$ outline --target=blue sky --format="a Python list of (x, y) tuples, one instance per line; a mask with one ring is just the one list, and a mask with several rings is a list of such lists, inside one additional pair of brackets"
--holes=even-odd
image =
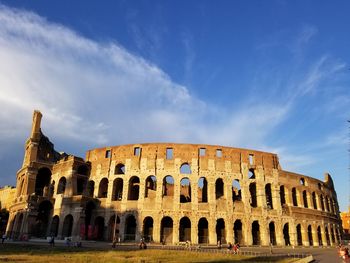
[(161, 141), (215, 144), (256, 149), (278, 153), (283, 169), (322, 179), (324, 172), (329, 172), (334, 179), (341, 210), (345, 210), (349, 204), (348, 129), (350, 94), (349, 82), (350, 78), (349, 52), (350, 42), (350, 3), (345, 1), (265, 1), (103, 1), (23, 1), (0, 1), (0, 166), (0, 185), (15, 184), (15, 173), (20, 167), (23, 156), (23, 145), (29, 133), (33, 108), (41, 110), (43, 114), (43, 131), (55, 144), (57, 150), (84, 156), (86, 149), (108, 145)]

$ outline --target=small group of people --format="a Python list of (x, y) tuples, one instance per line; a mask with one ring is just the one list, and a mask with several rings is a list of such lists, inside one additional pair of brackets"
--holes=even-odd
[(339, 257), (343, 259), (345, 261), (349, 260), (349, 251), (348, 247), (341, 245), (339, 245), (338, 248), (338, 253)]
[(140, 239), (139, 248), (142, 249), (146, 249), (147, 247), (147, 246), (143, 238)]
[(227, 249), (231, 251), (232, 250), (234, 254), (238, 254), (239, 253), (240, 245), (239, 243), (236, 243), (232, 245), (231, 241), (230, 243), (229, 241)]

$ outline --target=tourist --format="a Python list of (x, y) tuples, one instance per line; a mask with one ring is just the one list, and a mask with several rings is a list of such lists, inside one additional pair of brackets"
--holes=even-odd
[(230, 241), (228, 244), (228, 245), (227, 249), (230, 250), (232, 250), (232, 246), (233, 247)]
[(5, 233), (3, 234), (1, 240), (2, 238), (2, 243), (3, 245), (6, 239), (6, 234)]
[(217, 248), (220, 249), (221, 249), (222, 245), (221, 244), (221, 240), (218, 240), (217, 244)]
[(54, 247), (55, 246), (54, 235), (51, 235), (49, 243), (51, 247)]

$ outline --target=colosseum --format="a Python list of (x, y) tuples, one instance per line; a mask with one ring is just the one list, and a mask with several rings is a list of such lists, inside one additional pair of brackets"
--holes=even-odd
[(173, 244), (189, 241), (193, 244), (202, 244), (215, 245), (219, 240), (223, 243), (236, 242), (246, 246), (256, 245), (299, 246), (332, 246), (339, 242), (342, 230), (336, 194), (331, 176), (325, 173), (325, 182), (307, 176), (282, 170), (276, 154), (260, 151), (219, 146), (195, 144), (155, 143), (124, 145), (100, 148), (87, 151), (85, 159), (53, 150), (54, 146), (40, 129), (42, 114), (38, 111), (34, 111), (31, 134), (25, 144), (25, 152), (22, 166), (17, 173), (16, 195), (10, 209), (9, 222), (6, 229), (7, 235), (14, 239), (43, 238), (53, 235), (60, 239), (67, 237), (85, 240), (112, 240), (116, 238), (122, 242), (137, 241), (143, 238), (149, 242)]

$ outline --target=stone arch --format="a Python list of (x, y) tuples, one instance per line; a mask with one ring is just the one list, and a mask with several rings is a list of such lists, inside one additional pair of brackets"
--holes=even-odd
[(269, 232), (270, 240), (270, 244), (274, 246), (277, 244), (276, 241), (276, 233), (275, 224), (272, 220), (269, 224)]
[(166, 243), (172, 243), (173, 235), (173, 221), (171, 217), (167, 216), (166, 216), (162, 218), (161, 223), (161, 242), (165, 244)]
[(322, 194), (320, 195), (320, 199), (321, 207), (322, 211), (325, 211), (324, 202), (324, 198)]
[(238, 179), (234, 179), (232, 183), (232, 200), (233, 202), (237, 201), (241, 201), (242, 200), (241, 189), (240, 183)]
[(206, 218), (202, 217), (198, 222), (198, 243), (201, 244), (208, 243), (208, 222)]
[(144, 218), (143, 223), (143, 229), (142, 233), (143, 237), (146, 242), (150, 242), (153, 241), (153, 227), (154, 221), (152, 217), (148, 216)]
[(302, 235), (301, 228), (301, 224), (299, 224), (296, 226), (297, 238), (297, 244), (298, 246), (302, 246), (303, 244)]
[(136, 239), (137, 222), (135, 216), (133, 215), (129, 215), (126, 217), (125, 224), (125, 229), (124, 240), (127, 241), (135, 241)]
[(335, 243), (335, 237), (334, 232), (333, 225), (330, 225), (330, 233), (332, 242)]
[(71, 214), (67, 214), (65, 218), (63, 223), (62, 236), (65, 237), (71, 237), (72, 233), (73, 223), (74, 220), (72, 215)]
[(285, 191), (285, 187), (286, 186), (282, 185), (280, 187), (280, 198), (281, 206), (287, 205), (286, 204)]
[(312, 197), (313, 205), (314, 209), (317, 209), (317, 205), (316, 194), (315, 192), (312, 193)]
[(308, 239), (309, 242), (309, 246), (313, 246), (313, 240), (312, 231), (312, 227), (310, 224), (307, 229)]
[(222, 178), (218, 178), (215, 183), (215, 193), (216, 199), (219, 199), (224, 197), (224, 183)]
[(185, 177), (186, 178), (182, 178), (180, 182), (180, 203), (184, 203), (191, 202), (191, 186), (189, 178)]
[(272, 193), (271, 184), (269, 183), (265, 185), (265, 189), (266, 203), (268, 209), (273, 209)]
[(296, 189), (294, 186), (292, 189), (292, 198), (293, 206), (298, 206), (297, 195)]
[(319, 246), (322, 246), (323, 245), (322, 238), (321, 228), (319, 225), (317, 228), (317, 234)]
[(65, 177), (61, 177), (58, 183), (57, 190), (57, 194), (64, 194), (65, 192), (66, 187), (66, 183), (67, 181)]
[(93, 230), (92, 219), (96, 209), (96, 206), (94, 202), (92, 201), (90, 201), (86, 203), (85, 208), (85, 224), (84, 235), (86, 240), (93, 239)]
[(243, 229), (242, 223), (240, 219), (237, 219), (234, 223), (234, 242), (237, 243), (242, 244), (243, 242), (243, 231), (242, 227)]
[(140, 180), (137, 176), (132, 176), (129, 181), (128, 196), (128, 200), (138, 200), (139, 198)]
[(221, 244), (227, 243), (226, 242), (226, 237), (225, 222), (223, 218), (218, 218), (216, 222), (216, 228), (217, 242), (219, 242), (220, 240)]
[(174, 196), (174, 178), (170, 175), (164, 176), (163, 181), (162, 196)]
[(182, 217), (179, 224), (179, 240), (180, 242), (191, 241), (191, 222), (189, 218), (187, 217)]
[(252, 227), (252, 235), (253, 245), (260, 245), (260, 226), (258, 220), (254, 221), (253, 220)]
[(250, 203), (251, 207), (257, 207), (257, 198), (256, 187), (256, 183), (250, 183), (249, 187), (250, 197)]
[(325, 226), (325, 232), (327, 245), (330, 246), (331, 242), (330, 244), (330, 238), (328, 228), (329, 227)]
[(51, 176), (52, 174), (50, 169), (45, 167), (39, 169), (37, 175), (36, 174), (35, 187), (35, 194), (41, 196), (46, 196), (48, 195), (44, 192), (48, 192), (48, 188), (51, 180)]
[(150, 176), (148, 176), (145, 182), (145, 198), (155, 198), (156, 196), (156, 192), (157, 186), (156, 177), (152, 175)]
[(101, 198), (106, 198), (108, 193), (108, 183), (109, 183), (107, 178), (103, 178), (100, 182), (99, 186), (98, 197)]
[(189, 164), (187, 163), (183, 163), (180, 167), (180, 174), (191, 174), (191, 168)]
[(87, 195), (90, 197), (94, 197), (94, 193), (95, 183), (93, 180), (91, 180), (88, 182), (87, 189)]
[(250, 170), (249, 168), (248, 175), (248, 179), (255, 179), (256, 178), (255, 174), (255, 170), (251, 168)]
[(123, 179), (121, 178), (116, 178), (113, 182), (112, 200), (113, 201), (120, 201), (122, 200), (123, 192)]
[(105, 228), (104, 219), (102, 216), (97, 216), (94, 221), (94, 239), (97, 240), (103, 240), (104, 238), (104, 232)]
[(125, 165), (121, 163), (118, 163), (115, 167), (114, 174), (117, 175), (125, 174), (126, 170), (125, 169)]
[(283, 235), (286, 247), (287, 246), (289, 246), (291, 244), (290, 241), (289, 227), (289, 223), (285, 223), (283, 229)]
[(52, 218), (51, 224), (50, 235), (52, 235), (56, 237), (58, 234), (59, 221), (59, 217), (60, 216), (56, 215)]
[(201, 203), (207, 203), (208, 201), (208, 185), (207, 181), (205, 177), (200, 177), (198, 181), (198, 202)]
[(307, 193), (305, 189), (303, 192), (303, 198), (304, 208), (308, 208), (308, 206)]
[(108, 239), (109, 241), (118, 240), (120, 236), (120, 220), (119, 216), (114, 215), (110, 217), (108, 224)]
[(48, 228), (49, 224), (49, 218), (51, 218), (51, 214), (53, 209), (53, 206), (51, 202), (47, 200), (40, 202), (38, 209), (38, 213), (36, 217), (34, 233), (34, 236), (39, 237), (46, 237), (47, 235)]

